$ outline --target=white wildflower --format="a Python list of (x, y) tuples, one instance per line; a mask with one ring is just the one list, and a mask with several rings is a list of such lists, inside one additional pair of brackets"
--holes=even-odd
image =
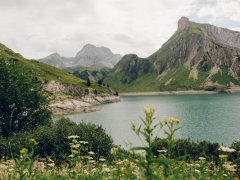
[(200, 173), (202, 171), (195, 169), (196, 174), (197, 173)]
[(107, 160), (103, 158), (101, 158), (100, 157), (99, 161), (103, 162)]
[(75, 156), (72, 154), (68, 156), (71, 158), (73, 158)]
[(89, 155), (93, 155), (96, 154), (92, 151), (89, 151), (88, 153)]
[(67, 139), (76, 139), (80, 137), (77, 135), (72, 135), (67, 137), (69, 138)]
[(232, 148), (221, 146), (218, 148), (218, 150), (229, 153), (235, 152), (236, 150)]
[(166, 150), (162, 149), (164, 150), (157, 150), (157, 152), (162, 153), (166, 153), (168, 151)]
[(198, 159), (203, 161), (207, 159), (204, 157), (199, 157)]

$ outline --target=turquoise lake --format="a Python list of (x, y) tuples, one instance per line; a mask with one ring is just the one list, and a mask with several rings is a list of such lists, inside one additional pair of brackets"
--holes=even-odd
[[(178, 132), (176, 138), (189, 138), (194, 141), (207, 140), (207, 141), (223, 143), (225, 145), (230, 145), (235, 140), (240, 139), (240, 94), (204, 94), (202, 95), (171, 95), (137, 96), (127, 96), (121, 97), (121, 102), (95, 106), (101, 111), (90, 113), (79, 113), (65, 116), (76, 122), (90, 122), (102, 125), (106, 132), (112, 136), (114, 143), (126, 147), (127, 144), (138, 145), (142, 143), (131, 130), (131, 123), (140, 124), (140, 117), (144, 117), (144, 113), (143, 111), (144, 107), (152, 107), (156, 109), (156, 113), (155, 114), (156, 120), (164, 120), (168, 117), (176, 117), (182, 120), (181, 124), (181, 128)], [(159, 136), (163, 135), (161, 132)]]

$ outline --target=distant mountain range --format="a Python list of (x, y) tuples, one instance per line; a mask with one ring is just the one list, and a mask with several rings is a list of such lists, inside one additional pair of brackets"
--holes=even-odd
[(114, 66), (122, 57), (120, 54), (113, 54), (111, 50), (109, 48), (103, 47), (97, 47), (93, 45), (89, 44), (87, 44), (77, 53), (75, 57), (64, 57), (57, 53), (52, 54), (44, 58), (37, 60), (39, 61), (59, 68), (78, 67), (76, 66), (90, 67), (92, 66), (100, 68), (103, 67), (113, 68)]
[(175, 90), (204, 89), (208, 90), (225, 89), (234, 86), (240, 86), (240, 32), (233, 31), (208, 24), (202, 24), (189, 21), (187, 17), (182, 17), (178, 22), (178, 29), (168, 41), (156, 52), (147, 58), (140, 58), (135, 54), (126, 55), (119, 61), (105, 80), (112, 87), (121, 91), (156, 91)]

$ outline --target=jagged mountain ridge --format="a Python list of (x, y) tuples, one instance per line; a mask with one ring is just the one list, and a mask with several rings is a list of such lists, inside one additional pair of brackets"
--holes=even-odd
[[(156, 52), (144, 60), (150, 62), (154, 68), (153, 69), (151, 75), (156, 74), (151, 80), (153, 82), (148, 89), (153, 90), (176, 90), (220, 88), (226, 88), (232, 86), (236, 86), (240, 84), (239, 78), (240, 76), (240, 33), (226, 29), (207, 24), (201, 24), (189, 21), (187, 17), (182, 17), (178, 23), (178, 29), (170, 39)], [(139, 85), (133, 82), (123, 83), (122, 79), (132, 74), (125, 74), (124, 77), (118, 77), (119, 81), (113, 80), (115, 76), (119, 76), (122, 74), (118, 70), (123, 58), (116, 66), (110, 75), (106, 80), (111, 85), (123, 91), (134, 89)], [(142, 84), (138, 88), (140, 92), (143, 88)], [(142, 78), (150, 74), (142, 74)], [(140, 68), (138, 71), (142, 71)]]
[(113, 54), (111, 50), (109, 48), (103, 47), (97, 47), (93, 45), (89, 44), (87, 44), (77, 53), (75, 57), (65, 57), (61, 56), (57, 53), (54, 53), (44, 58), (38, 60), (40, 61), (50, 65), (52, 65), (59, 68), (74, 67), (81, 66), (88, 67), (92, 66), (113, 68), (114, 65), (120, 60), (122, 56), (119, 54)]

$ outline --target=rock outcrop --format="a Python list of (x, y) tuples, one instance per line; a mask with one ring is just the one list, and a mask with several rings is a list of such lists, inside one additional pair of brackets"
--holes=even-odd
[(114, 96), (113, 94), (109, 93), (103, 93), (99, 95), (94, 94), (94, 93), (89, 90), (87, 94), (85, 94), (85, 91), (81, 88), (80, 88), (73, 86), (65, 86), (62, 84), (58, 82), (54, 81), (51, 81), (43, 86), (45, 88), (47, 92), (51, 93), (51, 99), (50, 107), (54, 115), (62, 115), (74, 113), (79, 112), (93, 112), (98, 110), (93, 106), (101, 104), (120, 102), (120, 97), (118, 96)]
[(181, 17), (179, 21), (178, 22), (178, 31), (181, 31), (185, 29), (190, 26), (190, 22), (188, 18), (186, 17)]
[(56, 102), (51, 104), (50, 107), (51, 108), (53, 113), (56, 117), (58, 115), (62, 115), (80, 112), (94, 112), (99, 110), (95, 108), (94, 105), (119, 102), (120, 101), (120, 97), (116, 96), (107, 96), (103, 97), (99, 96), (86, 96), (88, 97), (84, 97), (81, 99), (69, 99), (62, 101)]

